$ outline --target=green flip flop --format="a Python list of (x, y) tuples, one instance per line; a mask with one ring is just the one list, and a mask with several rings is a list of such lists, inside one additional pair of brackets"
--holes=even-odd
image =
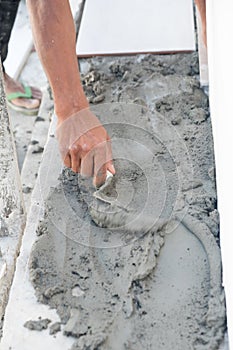
[(27, 115), (34, 115), (38, 114), (39, 108), (32, 109), (20, 106), (17, 106), (11, 101), (18, 98), (25, 98), (29, 99), (33, 98), (32, 91), (30, 87), (23, 84), (24, 90), (24, 92), (20, 92), (20, 91), (7, 94), (7, 102), (10, 108), (11, 108), (16, 111), (20, 112)]

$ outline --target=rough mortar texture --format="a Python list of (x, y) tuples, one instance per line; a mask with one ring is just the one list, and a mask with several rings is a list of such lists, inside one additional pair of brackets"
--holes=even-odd
[(214, 171), (213, 142), (207, 97), (199, 87), (197, 77), (198, 71), (197, 54), (154, 55), (114, 58), (95, 58), (81, 61), (82, 80), (93, 109), (105, 124), (105, 105), (101, 101), (108, 102), (109, 122), (106, 126), (112, 139), (117, 174), (112, 185), (102, 192), (103, 201), (93, 200), (93, 189), (84, 185), (77, 174), (65, 168), (60, 176), (58, 185), (50, 189), (46, 202), (45, 215), (37, 230), (38, 238), (31, 253), (30, 275), (39, 301), (56, 309), (64, 326), (63, 331), (66, 336), (76, 337), (72, 350), (96, 349), (113, 350), (164, 349), (168, 350), (193, 349), (218, 349), (226, 328), (224, 294), (221, 285), (221, 260), (219, 247), (218, 218)]
[(0, 319), (4, 314), (5, 307), (8, 299), (8, 295), (15, 267), (15, 261), (18, 254), (22, 235), (25, 221), (23, 201), (18, 167), (13, 136), (7, 108), (3, 82), (3, 77), (1, 63), (0, 66), (0, 253)]

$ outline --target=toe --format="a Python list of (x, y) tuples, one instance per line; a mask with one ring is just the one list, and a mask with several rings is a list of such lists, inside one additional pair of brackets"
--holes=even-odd
[(41, 90), (37, 89), (39, 88), (31, 87), (32, 93), (32, 95), (34, 99), (38, 99), (41, 100), (42, 98), (42, 94)]
[(15, 99), (11, 101), (13, 104), (19, 107), (23, 107), (27, 109), (35, 109), (39, 107), (40, 105), (40, 100), (38, 99), (30, 99), (18, 98), (20, 99)]

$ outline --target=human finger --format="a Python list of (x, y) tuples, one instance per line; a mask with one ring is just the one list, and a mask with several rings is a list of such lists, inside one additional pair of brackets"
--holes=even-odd
[(112, 160), (106, 163), (106, 169), (113, 175), (117, 174), (116, 173), (116, 171)]
[(106, 142), (102, 143), (95, 148), (94, 165), (94, 173), (93, 182), (94, 186), (99, 187), (105, 182), (107, 173), (106, 160)]
[[(89, 150), (85, 152), (82, 152), (81, 157), (81, 166), (80, 171), (81, 175), (87, 177), (85, 176), (92, 177), (93, 175), (93, 162), (94, 164), (93, 155), (93, 150)], [(87, 146), (86, 148), (84, 144), (84, 149), (87, 149)]]
[(112, 151), (111, 140), (109, 136), (107, 134), (106, 151), (106, 169), (110, 171), (114, 176), (116, 172), (115, 169), (113, 161)]
[(72, 145), (70, 149), (71, 165), (71, 169), (75, 172), (77, 173), (80, 172), (81, 161), (80, 150), (78, 146), (76, 145)]
[(65, 165), (65, 166), (70, 168), (71, 166), (71, 157), (69, 153), (67, 153), (63, 160), (63, 161)]

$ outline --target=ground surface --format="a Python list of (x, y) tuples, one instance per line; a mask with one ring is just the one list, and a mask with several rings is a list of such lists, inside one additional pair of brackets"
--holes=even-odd
[[(28, 147), (32, 140), (32, 135), (33, 129), (35, 125), (38, 121), (37, 116), (27, 116), (21, 113), (15, 111), (11, 109), (9, 109), (16, 145), (18, 161), (19, 167), (21, 172)], [(25, 66), (21, 73), (19, 80), (23, 82), (27, 85), (35, 86), (43, 90), (47, 87), (47, 80), (42, 68), (39, 62), (38, 57), (36, 52), (32, 52), (29, 57)]]
[[(218, 214), (216, 208), (216, 198), (212, 136), (207, 97), (199, 87), (197, 53), (162, 56), (140, 56), (116, 58), (103, 58), (80, 61), (84, 87), (94, 110), (106, 126), (112, 138), (114, 156), (117, 170), (115, 196), (120, 203), (136, 214), (138, 227), (133, 231), (123, 226), (119, 229), (99, 228), (93, 222), (89, 214), (89, 198), (82, 190), (78, 176), (66, 169), (58, 179), (58, 184), (51, 189), (45, 200), (46, 213), (37, 230), (39, 237), (32, 250), (30, 262), (30, 275), (39, 301), (56, 308), (64, 326), (63, 334), (77, 338), (72, 349), (137, 349), (143, 347), (147, 349), (179, 349), (183, 348), (218, 349), (225, 331), (225, 312), (221, 286), (221, 265), (218, 244)], [(181, 219), (158, 232), (151, 227), (162, 217), (167, 220), (178, 213)], [(141, 226), (146, 215), (154, 222), (148, 231)], [(112, 209), (105, 205), (100, 215), (110, 215)], [(185, 218), (190, 215), (194, 221), (191, 226), (184, 224)], [(54, 177), (60, 175), (53, 172), (53, 167), (48, 165), (48, 174)], [(52, 161), (60, 163), (59, 156)]]
[[(60, 171), (62, 167), (58, 152), (49, 158), (50, 162), (42, 162), (43, 170), (37, 182), (42, 189), (45, 180), (49, 178), (50, 188), (43, 195), (45, 214), (38, 224), (32, 212), (29, 216), (32, 224), (26, 231), (27, 241), (31, 242), (36, 230), (38, 236), (32, 250), (24, 242), (21, 252), (25, 259), (25, 266), (19, 258), (13, 292), (6, 316), (2, 349), (29, 349), (33, 346), (39, 349), (47, 343), (51, 349), (69, 349), (68, 343), (73, 343), (72, 349), (161, 349), (220, 349), (226, 325), (223, 291), (221, 285), (221, 262), (219, 245), (218, 219), (212, 134), (207, 97), (199, 87), (197, 53), (163, 56), (141, 55), (137, 56), (84, 59), (80, 61), (83, 83), (93, 110), (100, 118), (111, 135), (117, 174), (111, 190), (104, 195), (116, 204), (117, 208), (106, 203), (97, 208), (97, 212), (92, 213), (94, 219), (101, 224), (121, 223), (121, 228), (101, 228), (96, 226), (90, 217), (90, 203), (92, 196), (86, 192), (78, 176), (67, 170)], [(25, 195), (30, 194), (36, 181), (44, 145), (36, 130), (46, 133), (46, 118), (27, 117), (10, 111)], [(15, 254), (18, 254), (21, 231), (16, 233), (20, 217), (5, 210), (1, 215), (12, 230), (8, 233), (1, 221), (1, 288), (3, 284), (2, 277), (6, 270), (5, 257), (10, 257), (6, 288), (13, 275)], [(1, 198), (10, 193), (16, 184), (17, 171), (9, 156), (6, 145), (12, 147), (4, 101), (1, 99), (1, 140), (4, 165), (1, 169)], [(42, 88), (47, 84), (36, 54), (32, 53), (19, 79)], [(15, 208), (22, 214), (20, 198), (13, 194), (10, 198), (15, 200)], [(158, 218), (166, 220), (170, 223), (157, 230)], [(58, 311), (59, 323), (47, 305)], [(51, 153), (51, 144), (47, 144), (45, 151)], [(29, 254), (30, 282), (27, 276)], [(43, 314), (49, 310), (47, 317), (37, 318)], [(2, 137), (7, 132), (8, 142)], [(34, 301), (34, 290), (39, 303)], [(8, 292), (4, 291), (4, 304)], [(51, 107), (43, 109), (47, 114)], [(29, 304), (28, 313), (23, 313)], [(16, 317), (19, 324), (15, 328)]]

